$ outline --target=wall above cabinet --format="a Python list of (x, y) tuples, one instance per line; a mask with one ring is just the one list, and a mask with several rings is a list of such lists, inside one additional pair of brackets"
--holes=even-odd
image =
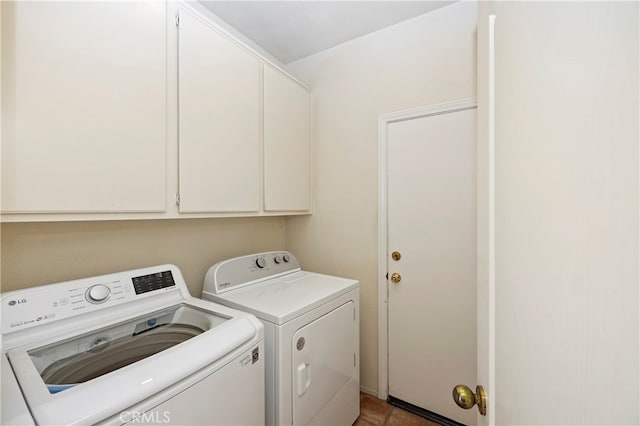
[[(2, 2), (2, 222), (228, 217), (300, 214), (311, 214), (310, 133), (309, 90), (273, 62), (218, 25), (219, 19), (196, 2), (106, 2)], [(290, 189), (277, 189), (279, 201), (273, 204), (274, 172), (278, 168), (295, 181)], [(275, 77), (286, 90), (279, 95), (267, 85)], [(272, 154), (286, 145), (287, 157), (274, 159)]]

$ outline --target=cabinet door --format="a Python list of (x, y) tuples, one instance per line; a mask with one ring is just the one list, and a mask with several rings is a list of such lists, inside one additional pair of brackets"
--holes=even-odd
[(166, 5), (155, 2), (2, 2), (2, 211), (11, 213), (151, 211), (165, 211), (166, 196)]
[(310, 156), (310, 103), (308, 91), (296, 82), (272, 67), (265, 65), (264, 76), (264, 180), (264, 211), (307, 211), (311, 209)]
[(257, 212), (259, 208), (260, 164), (260, 63), (258, 59), (217, 31), (207, 23), (181, 9), (179, 28), (179, 165), (180, 212)]

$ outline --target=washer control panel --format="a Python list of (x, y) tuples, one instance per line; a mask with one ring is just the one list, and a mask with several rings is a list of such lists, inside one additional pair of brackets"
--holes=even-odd
[(77, 280), (3, 293), (0, 297), (3, 334), (90, 312), (111, 307), (132, 301), (171, 291), (178, 291), (186, 287), (179, 269), (172, 265), (162, 265), (157, 267), (146, 268), (107, 275)]
[(102, 303), (106, 301), (109, 297), (111, 293), (111, 290), (109, 286), (102, 284), (98, 284), (88, 288), (85, 294), (86, 300), (91, 303)]
[(300, 266), (297, 259), (291, 253), (284, 251), (275, 251), (254, 254), (238, 257), (220, 262), (212, 266), (206, 274), (203, 288), (203, 292), (208, 292), (212, 294), (218, 294), (256, 283), (271, 278), (300, 270)]

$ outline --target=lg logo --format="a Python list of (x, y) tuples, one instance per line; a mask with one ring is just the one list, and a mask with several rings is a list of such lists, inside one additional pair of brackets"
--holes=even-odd
[(27, 300), (23, 298), (24, 299), (14, 300), (10, 300), (8, 303), (9, 306), (14, 306), (20, 304), (26, 303), (27, 301)]

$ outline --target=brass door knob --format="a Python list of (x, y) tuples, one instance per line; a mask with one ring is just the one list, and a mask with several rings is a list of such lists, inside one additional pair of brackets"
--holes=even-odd
[(394, 283), (397, 283), (401, 281), (401, 275), (398, 273), (392, 273), (391, 277), (391, 281)]
[(458, 406), (465, 409), (469, 409), (477, 404), (480, 414), (484, 416), (486, 415), (486, 394), (482, 386), (478, 384), (475, 395), (472, 390), (465, 385), (456, 385), (453, 389), (452, 395), (455, 402)]

